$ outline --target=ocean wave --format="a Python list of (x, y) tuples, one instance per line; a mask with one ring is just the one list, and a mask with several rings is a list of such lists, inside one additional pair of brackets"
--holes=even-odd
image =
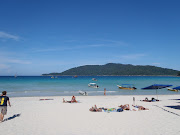
[[(104, 93), (104, 91), (85, 91), (88, 93)], [(118, 91), (106, 91), (106, 93), (111, 93), (116, 92)]]

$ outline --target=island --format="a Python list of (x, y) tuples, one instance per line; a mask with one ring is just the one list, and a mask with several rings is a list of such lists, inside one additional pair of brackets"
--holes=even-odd
[(177, 76), (180, 71), (171, 69), (154, 66), (148, 65), (137, 65), (125, 64), (111, 63), (107, 63), (109, 64), (101, 65), (86, 65), (72, 68), (60, 73), (55, 73), (41, 74), (44, 76), (56, 76), (73, 75), (71, 76), (79, 75), (79, 76), (83, 75), (87, 76), (108, 75), (116, 76), (127, 75), (150, 75), (154, 76), (159, 75), (164, 75)]

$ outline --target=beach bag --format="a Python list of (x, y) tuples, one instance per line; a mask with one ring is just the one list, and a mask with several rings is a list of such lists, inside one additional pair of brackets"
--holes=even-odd
[(123, 108), (119, 108), (118, 107), (117, 112), (123, 112)]

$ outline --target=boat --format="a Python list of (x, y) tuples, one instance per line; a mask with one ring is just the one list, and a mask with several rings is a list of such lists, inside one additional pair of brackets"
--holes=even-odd
[(92, 78), (93, 81), (97, 81), (97, 79), (96, 78)]
[(138, 88), (134, 87), (130, 84), (123, 84), (122, 86), (118, 85), (117, 85), (120, 89), (129, 90), (134, 90)]
[(170, 91), (173, 91), (178, 92), (180, 90), (180, 86), (172, 88), (166, 88)]
[(89, 83), (88, 86), (94, 88), (99, 88), (99, 86), (95, 83)]
[(74, 74), (74, 78), (77, 78), (79, 76), (75, 75)]
[(17, 72), (14, 76), (14, 78), (17, 78)]
[(172, 91), (178, 92), (179, 90), (174, 89), (170, 88), (167, 88), (167, 90)]
[(79, 94), (86, 96), (88, 96), (88, 93), (83, 91), (79, 90)]
[(54, 76), (51, 76), (52, 79), (54, 79)]

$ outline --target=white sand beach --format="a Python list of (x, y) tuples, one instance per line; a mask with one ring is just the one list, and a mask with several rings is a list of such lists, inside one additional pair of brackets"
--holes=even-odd
[[(136, 100), (135, 104), (144, 106), (150, 110), (138, 111), (134, 111), (112, 112), (109, 113), (105, 112), (90, 112), (89, 109), (96, 104), (97, 107), (116, 108), (122, 104), (133, 104), (133, 96), (77, 96), (76, 99), (81, 103), (62, 103), (62, 99), (70, 100), (72, 98), (70, 96), (48, 97), (20, 97), (10, 98), (11, 103), (13, 107), (8, 107), (8, 112), (5, 116), (5, 121), (0, 124), (0, 133), (10, 135), (176, 135), (180, 134), (180, 110), (170, 108), (164, 106), (176, 105), (180, 105), (180, 100), (169, 100), (172, 99), (180, 99), (180, 95), (159, 95), (159, 102), (145, 102), (139, 101), (146, 97), (151, 98), (156, 96), (152, 95), (142, 96), (134, 95)], [(52, 100), (45, 100), (41, 101), (38, 99), (54, 99)], [(131, 106), (132, 110), (134, 108)]]

